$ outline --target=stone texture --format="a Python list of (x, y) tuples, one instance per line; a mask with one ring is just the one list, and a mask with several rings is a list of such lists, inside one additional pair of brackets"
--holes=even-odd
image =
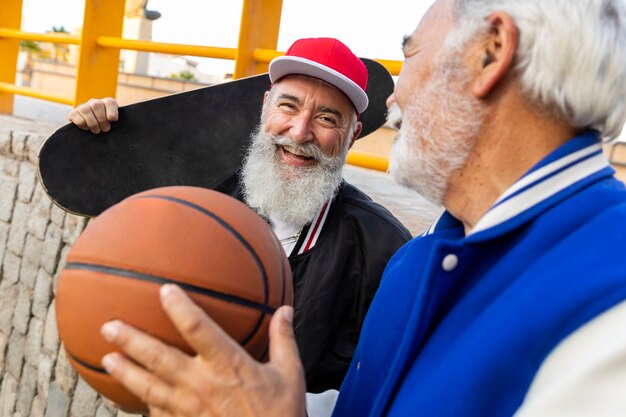
[(0, 155), (10, 156), (11, 148), (11, 135), (12, 133), (10, 129), (5, 129), (7, 128), (0, 127)]
[(63, 238), (64, 243), (73, 244), (81, 233), (87, 222), (86, 218), (73, 215), (67, 215), (65, 219)]
[(24, 286), (20, 286), (17, 303), (14, 311), (13, 322), (14, 331), (18, 331), (22, 334), (26, 334), (28, 327), (28, 323), (30, 319), (31, 315), (30, 313), (31, 309), (31, 290)]
[(25, 364), (19, 384), (16, 406), (16, 411), (23, 416), (28, 416), (30, 412), (32, 402), (35, 396), (37, 379), (37, 369), (27, 364)]
[(51, 353), (56, 353), (59, 347), (59, 338), (58, 331), (56, 323), (56, 316), (55, 303), (54, 298), (50, 305), (46, 316), (44, 328), (43, 345), (44, 352)]
[(115, 416), (116, 410), (110, 407), (104, 402), (103, 402), (98, 406), (97, 411), (95, 417), (111, 417)]
[(27, 231), (35, 236), (40, 240), (44, 240), (47, 227), (49, 220), (52, 202), (47, 197), (37, 196), (34, 199), (35, 203), (27, 225)]
[(6, 371), (4, 375), (4, 379), (8, 377), (7, 373), (18, 381), (21, 375), (24, 356), (25, 336), (16, 331), (13, 331), (9, 340), (5, 365)]
[(67, 417), (69, 409), (70, 399), (69, 395), (60, 387), (57, 383), (53, 382), (50, 388), (50, 392), (48, 397), (46, 410), (45, 417)]
[(1, 175), (0, 178), (0, 220), (7, 222), (11, 220), (14, 207), (18, 183), (16, 179), (5, 175)]
[(22, 261), (20, 269), (20, 283), (25, 287), (32, 292), (32, 290), (34, 287), (37, 274), (39, 268), (36, 261), (34, 262), (30, 260), (22, 258)]
[[(3, 260), (6, 252), (7, 242), (9, 231), (9, 224), (6, 223), (2, 221), (0, 221), (0, 260)], [(0, 269), (1, 271), (1, 267), (0, 265)]]
[(31, 261), (37, 266), (42, 253), (43, 243), (43, 236), (41, 240), (35, 236), (28, 234), (26, 237), (26, 241), (24, 246), (23, 255), (23, 259)]
[(25, 362), (35, 368), (36, 368), (39, 364), (43, 335), (44, 321), (37, 318), (31, 318), (29, 325), (29, 329), (26, 336), (25, 349)]
[(11, 228), (8, 239), (8, 248), (17, 254), (22, 253), (26, 236), (26, 226), (30, 212), (30, 207), (27, 203), (16, 202), (11, 224)]
[(33, 400), (30, 412), (29, 417), (44, 417), (45, 410), (46, 406), (45, 401), (37, 395)]
[(11, 416), (13, 412), (17, 398), (18, 387), (19, 387), (17, 379), (10, 375), (5, 374), (0, 387), (0, 416)]
[(58, 226), (62, 228), (65, 220), (66, 212), (64, 211), (54, 204), (53, 203), (51, 207), (50, 218), (51, 222)]
[(20, 165), (19, 161), (14, 160), (10, 159), (4, 159), (3, 162), (2, 168), (2, 172), (9, 176), (16, 179), (19, 173), (19, 165)]
[(4, 261), (2, 267), (2, 273), (5, 280), (13, 284), (16, 284), (20, 278), (21, 258), (13, 253), (9, 251), (5, 251)]
[(85, 382), (79, 378), (72, 401), (71, 408), (71, 415), (74, 417), (93, 417), (96, 411), (96, 401), (99, 395)]
[(48, 224), (48, 225), (43, 245), (43, 249), (40, 255), (40, 264), (48, 274), (53, 274), (58, 263), (60, 252), (63, 232), (60, 227), (53, 223)]
[(20, 164), (19, 177), (19, 182), (18, 191), (17, 195), (19, 200), (23, 202), (30, 202), (35, 187), (36, 181), (36, 174), (35, 167), (32, 163), (28, 162), (23, 162)]
[(12, 138), (12, 142), (11, 144), (13, 155), (22, 158), (28, 157), (27, 152), (26, 144), (28, 136), (28, 132), (22, 131), (13, 131)]
[(39, 151), (43, 143), (48, 136), (46, 135), (30, 133), (28, 137), (26, 145), (27, 150), (26, 150), (29, 162), (34, 165), (38, 165), (38, 159)]
[(4, 333), (0, 333), (0, 374), (1, 376), (4, 371), (5, 357), (9, 336), (5, 334)]
[(71, 395), (76, 385), (77, 376), (76, 372), (69, 362), (66, 355), (65, 349), (61, 348), (59, 349), (55, 368), (55, 380), (61, 390), (69, 396)]
[(49, 354), (43, 353), (40, 357), (39, 365), (37, 371), (37, 392), (39, 397), (45, 401), (46, 401), (49, 395), (55, 361), (55, 357)]
[(52, 296), (52, 276), (42, 269), (39, 269), (36, 280), (33, 297), (32, 314), (43, 321), (45, 320), (48, 313), (48, 309)]
[(14, 284), (7, 280), (3, 280), (0, 284), (0, 332), (5, 335), (10, 335), (12, 327), (14, 309), (17, 303), (17, 298), (19, 291), (19, 285)]

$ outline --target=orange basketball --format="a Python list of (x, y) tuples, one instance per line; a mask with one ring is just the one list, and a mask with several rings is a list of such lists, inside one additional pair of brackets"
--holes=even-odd
[(102, 338), (99, 327), (109, 320), (120, 319), (188, 353), (193, 353), (161, 309), (158, 295), (160, 286), (165, 283), (176, 283), (221, 326), (254, 357), (262, 360), (267, 356), (269, 320), (277, 307), (292, 303), (291, 271), (286, 256), (268, 224), (241, 202), (217, 192), (197, 187), (178, 186), (155, 189), (132, 196), (112, 207), (90, 222), (69, 253), (66, 266), (59, 278), (56, 297), (56, 311), (59, 334), (70, 361), (82, 378), (103, 395), (130, 412), (146, 412), (146, 406), (108, 375), (101, 366), (101, 356), (117, 349)]

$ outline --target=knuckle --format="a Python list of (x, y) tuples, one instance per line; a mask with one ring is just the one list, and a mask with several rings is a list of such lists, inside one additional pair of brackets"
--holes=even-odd
[(80, 113), (84, 113), (90, 110), (90, 107), (88, 103), (83, 103), (76, 107), (78, 108), (74, 109)]
[(162, 348), (158, 347), (158, 348), (153, 349), (148, 352), (145, 364), (147, 368), (151, 371), (156, 371), (160, 369), (164, 364), (165, 357), (165, 353)]
[(199, 333), (203, 328), (203, 322), (199, 316), (195, 315), (189, 315), (181, 324), (181, 331), (186, 334), (193, 335)]

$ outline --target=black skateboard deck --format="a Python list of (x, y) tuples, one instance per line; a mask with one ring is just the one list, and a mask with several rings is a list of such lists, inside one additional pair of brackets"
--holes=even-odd
[[(125, 106), (119, 108), (119, 121), (113, 123), (109, 132), (96, 135), (70, 124), (60, 128), (43, 143), (39, 153), (38, 176), (43, 187), (51, 199), (64, 210), (77, 215), (93, 217), (130, 195), (153, 188), (172, 185), (186, 185), (214, 188), (233, 175), (241, 165), (250, 136), (259, 123), (264, 92), (270, 87), (268, 74), (263, 74), (172, 95)], [(384, 125), (386, 114), (385, 100), (392, 93), (394, 85), (390, 74), (380, 63), (363, 58), (368, 70), (368, 87), (369, 107), (360, 117), (363, 126), (362, 137)]]

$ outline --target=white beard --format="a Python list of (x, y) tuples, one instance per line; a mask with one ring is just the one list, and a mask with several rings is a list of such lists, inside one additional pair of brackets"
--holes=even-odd
[[(267, 218), (276, 218), (294, 226), (301, 227), (312, 221), (316, 213), (324, 203), (333, 197), (342, 180), (341, 172), (349, 149), (349, 139), (338, 156), (328, 157), (313, 143), (297, 144), (287, 137), (279, 137), (264, 132), (261, 124), (253, 135), (251, 143), (245, 158), (241, 174), (245, 202), (258, 213)], [(280, 145), (288, 145), (298, 149), (304, 155), (312, 157), (318, 162), (310, 167), (296, 167), (283, 163), (277, 151)]]
[[(459, 55), (454, 59), (444, 53), (436, 64), (437, 68), (423, 89), (412, 94), (402, 119), (400, 129), (390, 155), (390, 171), (397, 182), (413, 189), (435, 204), (442, 204), (449, 186), (449, 181), (453, 173), (464, 166), (475, 144), (487, 112), (481, 102), (462, 90), (468, 79), (467, 73)], [(390, 123), (399, 124), (399, 108), (389, 110)]]

